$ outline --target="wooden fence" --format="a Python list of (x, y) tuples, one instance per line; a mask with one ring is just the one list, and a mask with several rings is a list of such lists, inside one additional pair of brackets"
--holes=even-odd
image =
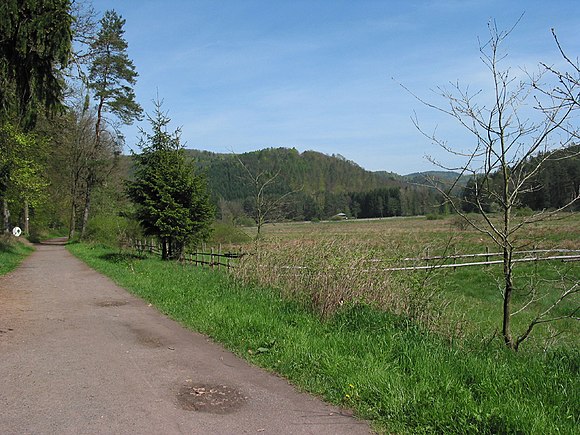
[[(196, 249), (192, 251), (185, 251), (183, 261), (196, 266), (215, 268), (229, 268), (233, 267), (237, 264), (236, 260), (240, 258), (245, 254), (241, 252), (222, 252), (221, 244), (218, 248), (207, 248), (205, 244), (200, 249)], [(161, 255), (162, 251), (162, 247), (157, 241), (144, 239), (145, 240), (129, 240), (124, 244), (127, 248), (135, 250), (141, 255), (148, 253), (157, 255)]]
[[(406, 271), (432, 270), (439, 269), (495, 265), (503, 263), (503, 259), (492, 259), (503, 256), (503, 252), (490, 252), (487, 248), (485, 253), (438, 255), (413, 258), (403, 258), (402, 262), (424, 263), (419, 265), (395, 267), (370, 267), (363, 272)], [(185, 252), (183, 261), (196, 266), (215, 268), (228, 268), (235, 267), (238, 259), (247, 254), (242, 252), (222, 252), (221, 245), (217, 248), (208, 248), (204, 245), (199, 249)], [(560, 261), (565, 262), (580, 261), (580, 250), (560, 249), (533, 249), (535, 250), (517, 251), (513, 252), (513, 263), (549, 261)], [(161, 255), (162, 248), (160, 244), (154, 240), (144, 240), (130, 240), (125, 243), (125, 247), (136, 250), (140, 255), (146, 253)], [(283, 269), (308, 269), (304, 266), (279, 266)], [(384, 261), (380, 259), (367, 260), (375, 264)], [(476, 261), (460, 262), (464, 259), (481, 260)]]

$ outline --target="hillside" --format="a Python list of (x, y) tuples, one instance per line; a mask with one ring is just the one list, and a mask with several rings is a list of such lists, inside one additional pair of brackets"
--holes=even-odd
[(244, 170), (238, 159), (254, 174), (265, 172), (272, 174), (278, 173), (277, 182), (271, 192), (278, 193), (300, 190), (306, 194), (362, 192), (385, 187), (400, 187), (402, 180), (394, 174), (390, 176), (365, 170), (353, 162), (345, 159), (339, 155), (330, 156), (314, 151), (306, 151), (300, 154), (296, 149), (280, 148), (269, 148), (237, 155), (212, 153), (205, 151), (187, 150), (187, 154), (195, 160), (206, 171), (211, 189), (214, 195), (227, 200), (243, 198), (253, 193)]
[(440, 183), (447, 185), (455, 182), (459, 177), (458, 185), (465, 186), (470, 177), (467, 175), (461, 175), (460, 173), (451, 171), (426, 171), (424, 172), (420, 172), (404, 175), (403, 178), (407, 181), (413, 183), (417, 183), (422, 184), (429, 183), (433, 182)]
[(209, 188), (221, 215), (252, 215), (255, 190), (247, 171), (254, 175), (263, 174), (264, 180), (278, 174), (267, 189), (267, 196), (275, 198), (289, 192), (293, 192), (279, 209), (277, 218), (298, 220), (330, 217), (338, 213), (344, 213), (353, 217), (375, 217), (431, 213), (439, 200), (431, 189), (410, 184), (401, 176), (393, 173), (368, 171), (339, 155), (327, 155), (313, 151), (299, 152), (295, 149), (281, 148), (269, 148), (239, 155), (221, 154), (196, 150), (186, 150), (187, 154), (196, 161), (199, 166), (207, 175)]

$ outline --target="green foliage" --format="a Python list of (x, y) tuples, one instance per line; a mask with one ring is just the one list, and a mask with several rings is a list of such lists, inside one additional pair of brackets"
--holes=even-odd
[(248, 171), (254, 174), (279, 174), (268, 187), (268, 195), (275, 199), (289, 192), (295, 192), (286, 198), (273, 220), (302, 220), (325, 219), (342, 212), (355, 217), (377, 217), (425, 214), (442, 201), (433, 189), (408, 183), (403, 177), (392, 174), (368, 172), (355, 163), (338, 156), (329, 156), (313, 151), (299, 152), (295, 149), (271, 148), (239, 155), (225, 155), (192, 150), (187, 151), (208, 174), (208, 182), (214, 203), (218, 204), (222, 218), (229, 219), (233, 212), (238, 219), (242, 214), (255, 215), (255, 194), (252, 183), (247, 182), (247, 174), (237, 160), (239, 158)]
[(226, 275), (151, 259), (119, 258), (111, 250), (74, 244), (68, 248), (97, 269), (109, 275), (119, 283), (158, 307), (163, 312), (191, 328), (206, 334), (252, 362), (280, 374), (305, 390), (321, 396), (333, 403), (353, 409), (358, 416), (370, 420), (379, 432), (412, 434), (463, 433), (524, 433), (535, 434), (556, 433), (575, 434), (579, 423), (580, 409), (575, 393), (580, 387), (578, 372), (579, 350), (565, 349), (556, 351), (512, 353), (500, 346), (482, 346), (477, 342), (450, 345), (407, 319), (382, 312), (361, 304), (346, 304), (325, 322), (298, 304), (280, 298), (279, 293), (270, 289), (236, 285)]
[(15, 216), (9, 219), (8, 206), (21, 210), (26, 206), (34, 207), (39, 206), (44, 198), (48, 183), (45, 177), (43, 157), (44, 145), (33, 133), (24, 133), (9, 123), (5, 123), (0, 126), (0, 200), (2, 204), (3, 214), (2, 230), (7, 230), (10, 224), (21, 224), (14, 219), (19, 217)]
[(135, 162), (134, 181), (127, 182), (127, 193), (137, 206), (136, 215), (146, 234), (160, 237), (164, 248), (163, 258), (180, 257), (186, 244), (202, 241), (208, 237), (213, 214), (203, 177), (196, 173), (193, 163), (186, 161), (179, 138), (179, 130), (172, 134), (167, 132), (167, 126), (171, 120), (161, 111), (161, 103), (157, 102), (154, 118), (149, 116), (152, 132), (143, 136), (140, 143), (141, 154), (134, 156)]
[(210, 242), (215, 245), (221, 244), (226, 245), (237, 245), (247, 243), (251, 241), (250, 237), (238, 227), (228, 223), (222, 222), (215, 222), (212, 226), (212, 232)]
[(42, 153), (43, 145), (34, 134), (21, 132), (10, 123), (6, 123), (0, 127), (0, 197), (7, 193), (8, 189), (12, 189), (16, 195), (27, 200), (33, 206), (39, 202), (47, 183), (43, 176), (43, 166), (39, 160)]
[[(537, 175), (527, 184), (528, 190), (522, 195), (521, 204), (534, 210), (555, 209), (562, 207), (568, 203), (580, 193), (580, 145), (575, 145), (549, 153), (541, 153), (529, 161), (528, 165), (531, 171), (540, 161), (544, 160)], [(580, 210), (580, 200), (570, 207), (570, 210)]]
[(48, 111), (60, 107), (63, 99), (64, 82), (59, 72), (59, 67), (66, 66), (70, 57), (72, 35), (71, 28), (72, 18), (69, 12), (70, 0), (3, 0), (0, 10), (0, 120), (4, 121), (6, 117), (15, 114), (24, 129), (29, 129), (34, 126), (39, 106), (44, 106)]
[(133, 87), (136, 83), (137, 72), (133, 63), (127, 54), (128, 45), (123, 36), (125, 21), (113, 10), (107, 10), (100, 21), (100, 28), (96, 38), (91, 45), (91, 53), (93, 57), (88, 76), (88, 87), (94, 91), (96, 99), (99, 105), (98, 110), (100, 119), (101, 109), (108, 110), (121, 119), (124, 123), (129, 124), (135, 119), (140, 117), (142, 112), (140, 105), (136, 102)]
[[(529, 212), (550, 209), (557, 209), (563, 207), (574, 199), (580, 191), (580, 145), (573, 145), (568, 147), (550, 152), (541, 152), (522, 164), (522, 172), (532, 175), (518, 196), (516, 206), (523, 208), (527, 208)], [(484, 211), (489, 213), (493, 208), (493, 198), (498, 197), (502, 187), (501, 174), (499, 170), (485, 178), (481, 176), (470, 178), (462, 192), (462, 209), (466, 212), (477, 212), (478, 200)], [(578, 200), (568, 208), (572, 211), (580, 209), (580, 202)], [(522, 209), (517, 213), (521, 215)]]
[(90, 219), (87, 227), (86, 238), (88, 240), (96, 242), (112, 247), (117, 247), (129, 238), (138, 238), (140, 233), (138, 228), (135, 227), (136, 223), (132, 220), (122, 216), (110, 214), (97, 214)]

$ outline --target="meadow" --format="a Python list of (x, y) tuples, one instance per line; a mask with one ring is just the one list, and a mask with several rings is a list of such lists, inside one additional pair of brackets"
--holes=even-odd
[[(452, 252), (482, 252), (486, 247), (480, 236), (453, 218), (430, 220), (422, 217), (383, 220), (277, 224), (266, 226), (263, 240), (244, 244), (248, 253), (232, 272), (192, 267), (99, 245), (71, 244), (68, 249), (83, 260), (191, 329), (202, 332), (253, 363), (284, 376), (296, 386), (353, 411), (358, 417), (370, 420), (376, 430), (385, 433), (576, 433), (580, 420), (580, 352), (578, 346), (578, 328), (575, 322), (563, 322), (538, 329), (518, 353), (505, 348), (497, 333), (501, 301), (496, 280), (498, 272), (496, 265), (434, 272), (395, 272), (378, 270), (415, 262), (403, 259)], [(579, 216), (571, 215), (566, 219), (542, 223), (521, 238), (522, 247), (579, 249)], [(522, 266), (519, 275), (522, 288), (532, 283), (550, 297), (550, 290), (579, 279), (579, 263), (541, 262)]]
[[(420, 261), (420, 259), (463, 254), (479, 254), (499, 252), (489, 239), (465, 224), (461, 218), (454, 216), (441, 219), (429, 219), (422, 217), (339, 221), (335, 222), (270, 224), (264, 228), (265, 235), (256, 247), (245, 246), (258, 254), (245, 257), (245, 264), (234, 272), (246, 281), (278, 288), (287, 296), (308, 301), (323, 316), (332, 312), (346, 301), (370, 304), (378, 308), (422, 322), (424, 326), (443, 334), (451, 340), (461, 338), (488, 340), (496, 337), (501, 329), (502, 289), (502, 264), (495, 265), (412, 271), (393, 271), (394, 268), (481, 261), (487, 258)], [(536, 314), (542, 312), (558, 298), (563, 290), (571, 287), (580, 280), (580, 261), (540, 261), (515, 264), (514, 271), (516, 290), (513, 303), (515, 312), (525, 306), (534, 297), (535, 301), (513, 317), (515, 332), (524, 330)], [(548, 250), (580, 250), (580, 214), (564, 214), (556, 218), (524, 227), (516, 240), (515, 251)], [(577, 321), (565, 320), (538, 326), (527, 343), (527, 347), (577, 346), (580, 329)], [(577, 294), (554, 309), (553, 313), (561, 315), (580, 305), (580, 298)], [(556, 252), (542, 255), (566, 255)], [(501, 257), (489, 257), (497, 261)]]

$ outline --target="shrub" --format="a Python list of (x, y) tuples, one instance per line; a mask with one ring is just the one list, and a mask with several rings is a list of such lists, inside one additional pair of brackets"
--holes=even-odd
[(232, 245), (246, 243), (250, 242), (251, 238), (243, 231), (239, 228), (229, 223), (223, 222), (215, 222), (212, 227), (213, 228), (212, 235), (210, 239), (210, 243), (216, 245), (221, 244), (228, 245)]
[(91, 241), (100, 243), (104, 245), (114, 247), (118, 246), (126, 240), (129, 239), (139, 238), (141, 235), (141, 230), (137, 222), (128, 218), (116, 215), (97, 215), (90, 220), (87, 227), (86, 238)]

